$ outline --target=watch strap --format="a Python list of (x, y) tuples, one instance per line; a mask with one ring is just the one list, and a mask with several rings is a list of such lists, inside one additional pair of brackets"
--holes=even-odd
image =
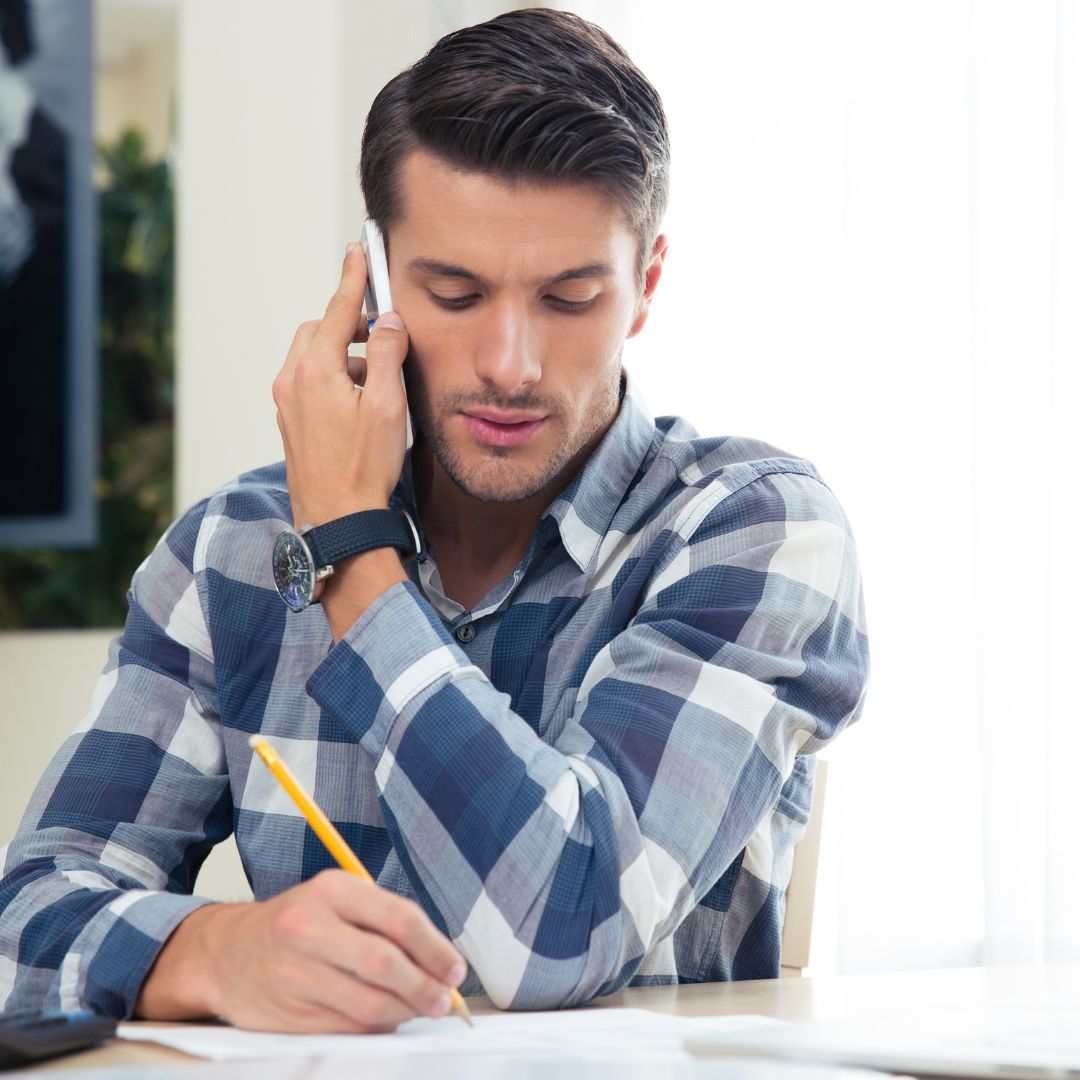
[(383, 547), (393, 547), (413, 555), (419, 552), (419, 540), (415, 527), (406, 512), (387, 509), (360, 511), (309, 529), (302, 534), (310, 550), (315, 569), (331, 566), (355, 554)]

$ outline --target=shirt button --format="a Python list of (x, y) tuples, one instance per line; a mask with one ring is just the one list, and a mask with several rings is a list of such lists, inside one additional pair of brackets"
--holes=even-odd
[(474, 625), (470, 623), (466, 623), (455, 630), (454, 635), (459, 642), (464, 643), (469, 643), (475, 638), (476, 632)]

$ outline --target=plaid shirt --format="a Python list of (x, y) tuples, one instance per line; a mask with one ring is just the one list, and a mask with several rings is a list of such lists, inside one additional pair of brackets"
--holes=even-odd
[[(868, 672), (861, 589), (850, 529), (836, 500), (809, 463), (745, 438), (702, 438), (681, 418), (651, 419), (629, 385), (616, 420), (573, 482), (545, 511), (521, 563), (468, 612), (446, 596), (426, 541), (405, 582), (387, 589), (335, 645), (320, 606), (290, 614), (275, 592), (269, 555), (275, 536), (292, 518), (282, 463), (243, 475), (180, 516), (133, 577), (125, 629), (113, 643), (88, 713), (54, 758), (3, 856), (0, 886), (0, 1004), (81, 1008), (130, 1017), (141, 984), (164, 941), (180, 921), (207, 900), (190, 895), (210, 847), (233, 832), (256, 899), (268, 898), (334, 864), (292, 803), (247, 747), (250, 733), (264, 733), (384, 887), (417, 899), (471, 963), (465, 993), (485, 991), (502, 1007), (570, 1006), (630, 985), (776, 976), (792, 848), (805, 829), (816, 752), (859, 714)], [(413, 510), (409, 465), (391, 503)]]

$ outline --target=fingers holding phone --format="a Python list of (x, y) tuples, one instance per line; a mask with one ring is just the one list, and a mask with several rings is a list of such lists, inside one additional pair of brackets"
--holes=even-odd
[[(365, 291), (365, 311), (370, 320), (377, 320), (379, 316), (393, 311), (387, 254), (381, 230), (373, 219), (368, 219), (363, 227), (360, 243), (365, 253), (367, 276)], [(405, 447), (407, 452), (413, 446), (413, 434), (411, 418), (406, 412), (405, 423)], [(403, 392), (405, 387), (403, 371), (401, 382)]]
[[(412, 442), (402, 368), (409, 341), (400, 317), (389, 311), (369, 334), (363, 307), (368, 275), (357, 244), (346, 250), (340, 281), (322, 319), (300, 326), (273, 389), (285, 454), (287, 481), (296, 525), (317, 525), (360, 510), (384, 508), (401, 475), (404, 455)], [(348, 345), (367, 336), (365, 357), (348, 357)], [(356, 383), (365, 387), (365, 393), (356, 392)]]

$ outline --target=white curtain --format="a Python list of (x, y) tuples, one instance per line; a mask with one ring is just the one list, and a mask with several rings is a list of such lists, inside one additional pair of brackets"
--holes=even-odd
[(1080, 959), (1080, 846), (1074, 833), (1074, 751), (1080, 731), (1072, 679), (1080, 666), (1077, 479), (1069, 438), (1080, 402), (1080, 22), (1077, 0), (961, 0), (630, 3), (581, 0), (566, 5), (601, 24), (626, 46), (666, 100), (673, 135), (671, 250), (651, 324), (626, 355), (655, 413), (685, 414), (702, 432), (758, 435), (815, 461), (849, 512), (863, 559), (873, 662), (871, 693), (863, 719), (833, 750), (811, 968), (815, 972)]

